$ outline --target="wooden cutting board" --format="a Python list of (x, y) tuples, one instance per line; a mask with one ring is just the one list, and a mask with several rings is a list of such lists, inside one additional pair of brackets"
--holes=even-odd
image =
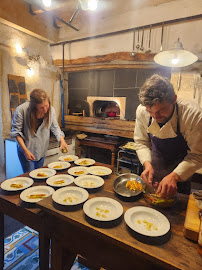
[(185, 219), (184, 228), (184, 235), (185, 237), (194, 241), (198, 241), (199, 229), (200, 222), (198, 213), (200, 209), (199, 208), (195, 201), (195, 200), (192, 194), (189, 197)]

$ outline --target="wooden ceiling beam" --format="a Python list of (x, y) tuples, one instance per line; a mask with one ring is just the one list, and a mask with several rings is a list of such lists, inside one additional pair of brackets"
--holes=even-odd
[(35, 37), (52, 43), (58, 41), (58, 30), (53, 25), (53, 20), (52, 15), (46, 12), (32, 16), (29, 11), (29, 4), (22, 0), (7, 0), (5, 1), (0, 1), (0, 22), (1, 22), (21, 31)]
[[(131, 53), (129, 52), (118, 52), (114, 53), (111, 53), (106, 55), (90, 56), (82, 58), (75, 59), (69, 60), (64, 60), (64, 66), (77, 65), (93, 64), (104, 63), (111, 63), (112, 65), (112, 61), (118, 60), (134, 62), (140, 61), (141, 62), (153, 62), (153, 57), (154, 59), (155, 54), (148, 54), (140, 53), (136, 53), (135, 56), (131, 56)], [(54, 60), (54, 65), (56, 65), (60, 67), (63, 65), (63, 60), (61, 59), (56, 59), (58, 60)]]

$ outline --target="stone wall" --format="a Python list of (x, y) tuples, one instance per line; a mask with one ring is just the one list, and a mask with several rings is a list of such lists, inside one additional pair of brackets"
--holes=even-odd
[(202, 78), (200, 73), (199, 72), (189, 71), (183, 71), (185, 72), (177, 71), (173, 71), (171, 77), (171, 81), (173, 84), (176, 93), (178, 97), (183, 99), (186, 100), (194, 100), (202, 109)]

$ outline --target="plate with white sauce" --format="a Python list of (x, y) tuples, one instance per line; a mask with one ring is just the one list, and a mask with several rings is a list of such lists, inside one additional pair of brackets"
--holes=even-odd
[(88, 170), (87, 167), (80, 166), (76, 167), (78, 166), (74, 167), (73, 167), (68, 170), (68, 173), (71, 175), (75, 176), (79, 176), (88, 174)]
[(75, 164), (81, 166), (90, 166), (94, 164), (95, 162), (95, 160), (94, 159), (86, 158), (80, 158), (82, 159), (78, 159), (74, 161)]
[(118, 219), (123, 213), (123, 208), (121, 204), (117, 201), (113, 199), (106, 197), (96, 197), (91, 199), (86, 202), (85, 203), (83, 207), (84, 213), (89, 217), (95, 220), (102, 221), (110, 221)]
[(78, 186), (83, 188), (90, 189), (98, 188), (104, 185), (104, 181), (101, 177), (93, 175), (82, 175), (84, 176), (80, 176), (74, 179), (74, 183)]
[(164, 215), (160, 212), (154, 209), (147, 207), (140, 206), (136, 206), (129, 209), (125, 212), (124, 218), (126, 223), (130, 228), (136, 232), (145, 236), (156, 237), (158, 237), (167, 234), (170, 229), (170, 223), (166, 217), (165, 215)]
[(58, 174), (60, 175), (55, 175), (47, 179), (46, 182), (48, 185), (54, 187), (58, 187), (58, 188), (66, 186), (74, 182), (74, 177), (70, 175), (66, 174)]
[(88, 173), (99, 176), (106, 176), (111, 174), (112, 172), (113, 171), (109, 168), (104, 166), (92, 166), (88, 168)]
[(24, 191), (21, 192), (20, 196), (21, 200), (22, 200), (29, 203), (34, 203), (38, 202), (43, 199), (49, 196), (55, 192), (55, 191), (52, 187), (46, 186), (35, 186), (24, 190)]
[(59, 159), (60, 161), (73, 162), (78, 159), (79, 159), (79, 157), (75, 155), (62, 155), (64, 156), (60, 156)]
[(71, 186), (69, 187), (64, 187), (59, 189), (53, 193), (52, 200), (61, 205), (64, 205), (71, 206), (80, 204), (84, 202), (88, 199), (89, 194), (85, 189), (78, 187)]
[(71, 165), (69, 162), (61, 161), (57, 162), (53, 162), (48, 164), (48, 168), (50, 168), (56, 170), (63, 170), (69, 168)]
[(27, 177), (16, 177), (14, 178), (13, 178), (6, 180), (5, 181), (1, 183), (1, 187), (3, 190), (10, 191), (16, 191), (23, 190), (29, 187), (33, 184), (34, 181), (31, 178)]
[(41, 169), (36, 169), (30, 172), (29, 175), (31, 177), (35, 179), (45, 179), (50, 177), (56, 174), (56, 170), (48, 168), (39, 168)]

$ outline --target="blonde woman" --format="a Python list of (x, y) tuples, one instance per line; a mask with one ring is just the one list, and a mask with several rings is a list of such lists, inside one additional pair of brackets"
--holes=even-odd
[(16, 108), (12, 122), (12, 130), (10, 134), (11, 138), (16, 138), (18, 144), (17, 148), (19, 159), (23, 169), (24, 173), (43, 166), (44, 161), (46, 152), (48, 148), (50, 135), (50, 131), (54, 134), (60, 144), (60, 150), (64, 148), (68, 151), (68, 146), (64, 139), (64, 134), (61, 130), (58, 124), (54, 108), (50, 104), (50, 100), (47, 95), (45, 91), (40, 89), (34, 89), (30, 94), (30, 100), (22, 104)]

